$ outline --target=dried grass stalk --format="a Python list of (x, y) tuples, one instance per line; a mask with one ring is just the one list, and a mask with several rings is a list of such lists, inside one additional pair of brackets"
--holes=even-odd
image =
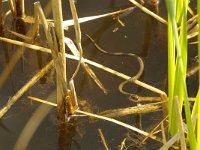
[(15, 17), (17, 16), (16, 5), (16, 4), (15, 0), (9, 0), (10, 7), (12, 15)]
[(150, 15), (162, 23), (167, 25), (167, 21), (162, 18), (156, 14), (146, 8), (137, 2), (138, 1), (132, 0), (128, 0), (131, 2), (136, 6), (146, 13)]
[[(94, 72), (90, 67), (90, 66), (85, 63), (86, 62), (81, 62), (82, 67), (83, 67), (88, 74), (95, 82), (104, 93), (107, 93), (107, 91), (103, 85)], [(81, 57), (80, 56), (80, 54), (78, 50), (72, 40), (66, 37), (65, 36), (64, 42), (65, 40), (65, 43), (69, 48), (73, 54), (73, 55)]]
[(83, 53), (81, 42), (81, 31), (80, 26), (78, 21), (78, 17), (76, 9), (74, 2), (74, 0), (69, 0), (70, 4), (71, 11), (74, 22), (75, 35), (76, 39), (76, 43), (79, 51), (79, 56), (78, 54), (79, 58), (78, 65), (71, 79), (72, 81), (76, 75), (77, 74), (80, 67), (82, 57)]
[[(83, 114), (90, 117), (98, 118), (99, 119), (108, 121), (116, 124), (131, 130), (143, 135), (147, 137), (149, 137), (155, 140), (158, 140), (156, 136), (148, 133), (149, 132), (146, 132), (135, 127), (125, 123), (112, 118), (110, 118), (106, 117), (91, 113), (79, 110), (76, 110), (76, 114), (77, 113)], [(40, 98), (40, 102), (46, 103), (45, 100), (41, 100)], [(53, 104), (52, 106), (57, 106), (57, 104)], [(33, 99), (36, 100), (37, 102), (37, 99)]]
[(117, 109), (107, 110), (98, 114), (99, 115), (108, 117), (112, 118), (121, 117), (129, 115), (138, 114), (153, 112), (160, 110), (162, 106), (161, 107), (161, 103), (150, 103), (152, 104), (147, 104), (135, 106), (134, 107), (122, 108)]
[(163, 123), (162, 121), (161, 126), (162, 136), (163, 140), (163, 144), (164, 150), (168, 150), (166, 139), (165, 130)]
[(104, 146), (105, 150), (109, 150), (107, 143), (101, 129), (99, 128), (98, 127), (98, 131)]
[[(114, 70), (105, 66), (89, 60), (84, 58), (83, 59), (82, 57), (81, 62), (85, 62), (96, 67), (101, 69), (105, 71), (115, 75), (121, 78), (126, 80), (130, 79), (130, 76), (124, 74)], [(9, 39), (7, 38), (0, 37), (0, 40), (14, 44), (24, 46), (28, 48), (30, 48), (34, 50), (38, 50), (44, 52), (51, 53), (51, 50), (47, 48), (35, 45), (30, 44), (23, 42), (18, 41)], [(135, 84), (147, 89), (151, 91), (164, 96), (165, 98), (162, 97), (162, 100), (165, 101), (167, 100), (167, 97), (165, 92), (152, 86), (145, 83), (141, 81), (137, 80), (136, 79)], [(70, 59), (79, 60), (79, 57), (68, 54), (65, 54), (65, 57)]]

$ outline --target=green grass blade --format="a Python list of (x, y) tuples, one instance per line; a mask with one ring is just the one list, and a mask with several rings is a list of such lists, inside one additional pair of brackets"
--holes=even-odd
[[(186, 45), (187, 47), (187, 41), (185, 41), (185, 37), (187, 34), (185, 21), (186, 21), (187, 11), (187, 1), (185, 0), (183, 0), (183, 8), (184, 8), (182, 16), (185, 17), (185, 20), (183, 18), (181, 21), (182, 31), (179, 32), (183, 32), (181, 34), (182, 38), (180, 44), (179, 41), (177, 26), (176, 21), (176, 16), (174, 8), (175, 8), (172, 0), (166, 0), (166, 1), (168, 12), (169, 19), (171, 20), (172, 29), (174, 37), (175, 45), (177, 54), (176, 63), (175, 79), (174, 88), (174, 96), (178, 95), (179, 96), (183, 97), (184, 101), (184, 107), (186, 115), (186, 120), (188, 127), (188, 135), (190, 147), (191, 150), (195, 150), (197, 145), (196, 144), (196, 140), (193, 128), (193, 124), (192, 123), (190, 109), (188, 100), (188, 96), (187, 91), (185, 79), (185, 68), (187, 65), (187, 63), (186, 58), (182, 58), (186, 56), (185, 50), (180, 51), (183, 47), (180, 46)], [(171, 110), (173, 108), (172, 106)]]
[[(171, 21), (168, 17), (168, 95), (169, 99), (168, 108), (173, 108), (173, 99), (174, 83), (175, 66), (175, 51), (174, 40), (172, 31), (171, 22)], [(169, 109), (169, 121), (170, 119), (169, 124), (169, 132), (171, 133), (173, 128), (173, 124), (171, 123), (174, 122), (170, 120), (172, 120), (172, 110), (174, 109)]]

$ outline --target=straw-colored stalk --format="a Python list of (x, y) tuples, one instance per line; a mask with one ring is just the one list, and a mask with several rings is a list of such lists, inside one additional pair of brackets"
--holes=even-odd
[[(15, 66), (18, 61), (22, 56), (23, 54), (21, 50), (21, 48), (18, 48), (15, 53), (15, 54), (12, 55), (12, 57), (2, 73), (0, 75), (0, 88), (1, 88), (6, 80), (9, 76)], [(31, 37), (32, 37), (35, 30), (36, 29), (32, 29), (32, 28), (28, 30), (27, 35)], [(13, 2), (12, 0), (8, 1), (12, 3)], [(15, 7), (13, 6), (15, 3), (11, 6)], [(22, 46), (24, 45), (20, 45), (18, 46)], [(6, 42), (5, 40), (4, 42)]]
[[(64, 97), (67, 87), (66, 86), (66, 72), (64, 76), (63, 73), (64, 73), (63, 69), (66, 68), (63, 66), (67, 66), (62, 63), (66, 61), (62, 61), (62, 56), (61, 52), (58, 51), (59, 45), (56, 44), (56, 40), (55, 35), (56, 34), (53, 30), (49, 25), (45, 17), (42, 9), (39, 2), (35, 3), (35, 16), (38, 16), (40, 20), (42, 23), (45, 34), (49, 45), (51, 49), (48, 49), (48, 52), (53, 54), (52, 55), (52, 56), (55, 62), (55, 67), (58, 79), (59, 80), (57, 84), (58, 85), (57, 88), (59, 89), (62, 84), (63, 87), (57, 92), (63, 92), (59, 94), (58, 94), (61, 99), (61, 94)], [(58, 105), (62, 105), (63, 98), (62, 100), (62, 102), (60, 98), (60, 101), (59, 100)], [(53, 35), (51, 35), (50, 31), (53, 31), (51, 32), (55, 34)], [(63, 88), (64, 86), (64, 90)]]
[(59, 51), (61, 54), (61, 60), (63, 64), (61, 64), (63, 68), (62, 69), (62, 75), (65, 81), (66, 81), (66, 65), (65, 52), (64, 35), (64, 30), (62, 22), (63, 22), (62, 9), (62, 5), (60, 0), (51, 0), (52, 9), (53, 13), (54, 23), (55, 27), (56, 35), (57, 36), (59, 45), (58, 44)]
[(128, 0), (131, 2), (136, 6), (146, 13), (150, 15), (162, 23), (167, 25), (167, 21), (162, 18), (156, 14), (149, 10), (145, 7), (138, 3), (137, 1), (133, 0)]
[(16, 4), (15, 0), (9, 0), (10, 8), (13, 16), (16, 17), (17, 15)]
[(164, 125), (162, 121), (161, 124), (161, 128), (162, 134), (163, 144), (164, 150), (168, 150), (166, 138)]
[[(100, 64), (84, 58), (83, 59), (82, 57), (81, 62), (85, 62), (91, 65), (101, 69), (105, 71), (115, 75), (121, 78), (126, 80), (130, 79), (130, 76), (124, 74), (112, 69)], [(3, 41), (17, 45), (23, 46), (37, 51), (43, 51), (41, 52), (51, 53), (51, 50), (48, 48), (43, 47), (31, 44), (29, 44), (27, 43), (14, 40), (2, 37), (0, 37), (0, 40)], [(166, 93), (163, 91), (159, 89), (145, 83), (141, 81), (137, 80), (136, 79), (135, 84), (151, 91), (161, 95), (165, 95), (166, 97)], [(65, 56), (65, 57), (70, 59), (79, 60), (79, 57), (71, 55), (66, 53)]]
[(98, 131), (104, 146), (105, 150), (109, 150), (108, 145), (103, 134), (102, 130), (99, 128), (98, 127)]
[[(96, 75), (92, 69), (91, 69), (89, 65), (84, 62), (81, 62), (82, 67), (83, 67), (88, 74), (95, 82), (104, 93), (107, 93), (107, 91)], [(74, 55), (80, 57), (81, 57), (79, 52), (74, 43), (70, 38), (65, 37), (64, 42), (65, 40), (65, 43), (71, 51), (73, 54)], [(74, 75), (76, 75), (76, 72), (75, 72), (71, 79), (73, 79)], [(79, 57), (79, 61), (81, 61), (80, 59)]]
[[(159, 128), (163, 122), (164, 126), (166, 123), (165, 123), (168, 117), (166, 117), (162, 120), (161, 121), (161, 122), (156, 125), (152, 130), (151, 128), (150, 134), (153, 135), (157, 133), (158, 133), (159, 129)], [(139, 146), (144, 145), (142, 144), (146, 144), (145, 143), (149, 137), (145, 137), (140, 143)], [(160, 142), (162, 142), (161, 140)]]
[(146, 113), (153, 112), (157, 111), (161, 109), (161, 102), (157, 103), (153, 103), (141, 105), (125, 108), (121, 108), (109, 110), (107, 110), (98, 114), (99, 115), (100, 115), (112, 118), (121, 117), (128, 116), (126, 115), (141, 114)]
[[(91, 21), (102, 18), (110, 16), (110, 17), (114, 16), (118, 16), (122, 14), (127, 14), (125, 13), (129, 12), (131, 13), (134, 9), (136, 7), (130, 7), (120, 10), (109, 13), (99, 15), (91, 16), (80, 18), (78, 18), (78, 23), (84, 23), (90, 21)], [(74, 20), (72, 19), (68, 20), (63, 21), (63, 26), (65, 30), (68, 30), (68, 26), (73, 26), (74, 24)], [(28, 16), (24, 18), (23, 17), (23, 21), (27, 23), (33, 24), (35, 23), (35, 19), (33, 17), (29, 16)], [(50, 21), (50, 22), (54, 27), (54, 24), (53, 20), (49, 19), (46, 20)], [(46, 6), (47, 10), (46, 8), (46, 11), (49, 12), (47, 7), (49, 6)], [(44, 11), (45, 13), (45, 8)]]
[[(156, 140), (160, 141), (159, 140), (156, 136), (142, 130), (130, 125), (125, 123), (112, 118), (107, 117), (98, 115), (96, 114), (91, 113), (80, 110), (76, 110), (75, 112), (81, 114), (83, 114), (89, 117), (93, 117), (99, 119), (108, 121), (116, 124), (131, 130), (143, 135), (155, 140)], [(46, 103), (46, 101), (45, 100), (39, 99), (39, 102), (45, 103), (53, 106), (57, 107), (57, 104), (53, 103)], [(38, 101), (38, 98), (34, 98), (33, 100), (31, 97), (31, 101), (32, 100)]]

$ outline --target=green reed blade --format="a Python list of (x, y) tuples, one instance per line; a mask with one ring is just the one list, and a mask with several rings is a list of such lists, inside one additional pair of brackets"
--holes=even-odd
[[(182, 108), (182, 104), (184, 99), (184, 107), (186, 115), (186, 120), (188, 127), (188, 135), (190, 147), (191, 150), (196, 149), (196, 140), (193, 128), (193, 124), (192, 123), (190, 110), (187, 91), (185, 78), (187, 63), (187, 28), (186, 24), (187, 12), (188, 1), (186, 0), (182, 0), (183, 6), (182, 5), (183, 10), (181, 10), (182, 12), (182, 16), (180, 19), (181, 23), (180, 32), (180, 40), (179, 42), (178, 31), (176, 21), (175, 5), (172, 0), (166, 0), (167, 7), (168, 11), (168, 16), (171, 21), (171, 26), (174, 39), (175, 43), (176, 51), (177, 54), (176, 61), (175, 78), (174, 83), (174, 91), (173, 96), (178, 96), (180, 105), (181, 109)], [(171, 116), (169, 121), (171, 121), (170, 133), (175, 134), (178, 128), (177, 129), (177, 124), (173, 114), (173, 102), (173, 97), (170, 101), (171, 105), (172, 104), (170, 108), (168, 109), (172, 109), (171, 111), (169, 111)]]

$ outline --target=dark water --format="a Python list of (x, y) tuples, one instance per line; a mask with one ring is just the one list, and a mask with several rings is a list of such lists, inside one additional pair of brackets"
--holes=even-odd
[[(141, 81), (163, 90), (163, 82), (167, 74), (167, 27), (136, 8), (133, 12), (121, 19), (125, 24), (124, 28), (117, 22), (109, 17), (81, 24), (81, 28), (82, 32), (91, 35), (101, 47), (110, 52), (137, 53), (144, 61), (145, 69)], [(102, 92), (82, 68), (75, 80), (75, 84), (77, 92), (78, 98), (85, 100), (89, 103), (93, 112), (96, 113), (109, 109), (122, 108), (136, 105), (135, 103), (128, 101), (127, 97), (122, 94), (118, 91), (118, 86), (123, 80), (111, 74), (97, 68), (91, 67), (102, 82), (108, 92), (107, 96)], [(0, 149), (4, 150), (13, 149), (14, 146), (20, 134), (26, 123), (40, 104), (36, 102), (31, 102), (25, 97), (29, 95), (45, 99), (55, 88), (55, 83), (52, 82), (47, 84), (37, 84), (30, 89), (10, 110), (1, 121), (6, 128), (0, 128)], [(73, 140), (71, 149), (92, 150), (99, 150), (104, 149), (97, 129), (101, 128), (107, 141), (109, 148), (116, 150), (118, 146), (126, 136), (128, 130), (112, 123), (104, 121), (98, 121), (92, 122), (86, 118), (81, 118), (77, 120), (77, 126), (70, 129), (75, 132), (68, 133), (68, 138)], [(24, 72), (21, 72), (21, 67), (20, 63), (17, 64), (11, 75), (0, 90), (0, 106), (2, 107), (6, 102), (14, 93), (13, 88), (16, 91), (38, 71), (37, 56), (35, 52), (30, 50), (26, 50), (24, 62)], [(97, 50), (94, 46), (87, 38), (83, 37), (82, 42), (84, 50), (84, 57), (92, 60), (123, 73), (131, 76), (135, 74), (139, 68), (137, 62), (132, 58), (111, 56), (103, 54)], [(35, 133), (28, 147), (31, 150), (49, 150), (58, 149), (56, 125), (51, 122), (55, 119), (54, 114), (56, 110), (55, 107), (41, 124)], [(83, 17), (92, 15), (96, 15), (125, 8), (133, 5), (127, 1), (103, 0), (77, 0), (76, 4), (79, 17)], [(162, 113), (156, 112), (142, 115), (142, 127), (146, 132), (155, 125), (162, 117)], [(157, 95), (145, 89), (132, 85), (127, 85), (125, 89), (135, 92), (139, 95), (144, 96), (157, 96)], [(137, 117), (133, 115), (128, 117), (120, 118), (119, 120), (133, 125), (137, 125)], [(150, 140), (144, 145), (144, 149), (157, 149), (162, 145), (158, 143)], [(64, 19), (70, 19), (71, 15), (68, 2), (63, 2), (63, 7)], [(166, 11), (164, 1), (160, 1), (159, 15), (166, 19)], [(5, 66), (5, 58), (1, 45), (0, 58), (0, 71), (2, 72)], [(67, 59), (69, 76), (71, 75), (75, 68), (76, 62)], [(33, 15), (33, 1), (26, 1), (26, 10), (29, 15)], [(71, 26), (67, 35), (73, 40), (74, 38), (73, 28)], [(45, 6), (47, 1), (43, 1), (41, 6)], [(9, 53), (10, 57), (14, 52), (12, 49)], [(114, 28), (118, 28), (118, 32), (113, 32)], [(149, 7), (147, 2), (145, 6)], [(42, 57), (47, 58), (45, 54)], [(133, 146), (128, 149), (134, 149)], [(131, 143), (129, 142), (127, 146)]]

